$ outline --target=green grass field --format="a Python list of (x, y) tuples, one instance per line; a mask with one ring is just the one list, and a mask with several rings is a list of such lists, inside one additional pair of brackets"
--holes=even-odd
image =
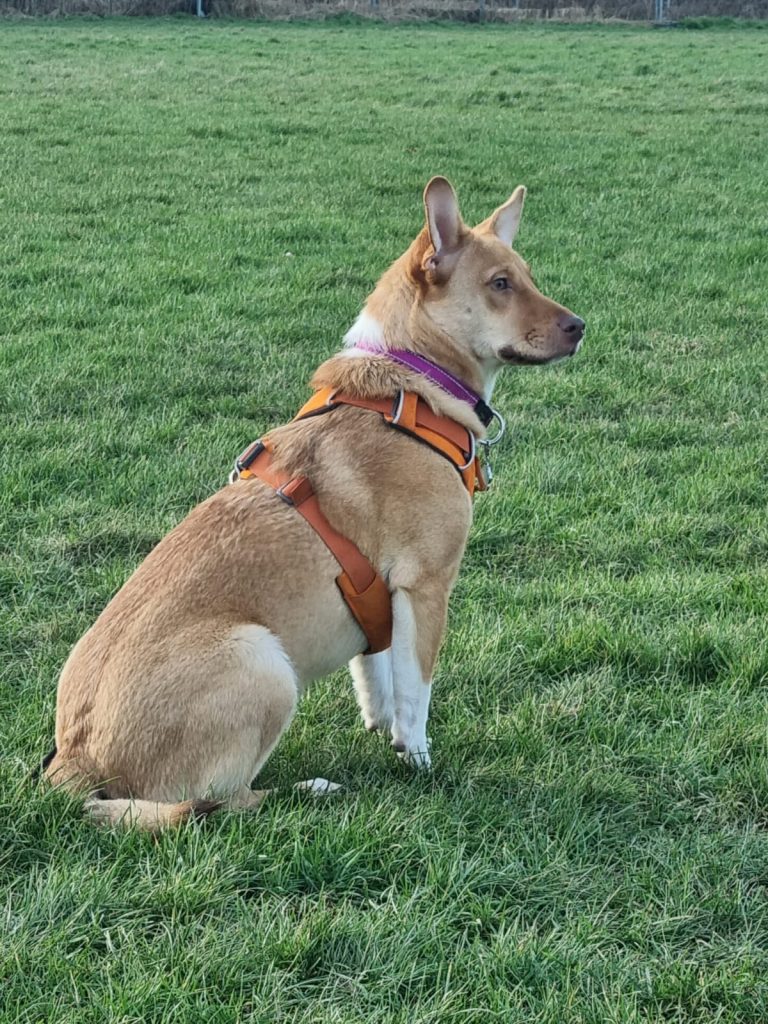
[[(325, 1024), (619, 1024), (681, 1021), (758, 1024), (768, 1018), (768, 570), (766, 79), (768, 32), (660, 33), (641, 28), (408, 27), (81, 20), (0, 24), (0, 1019), (9, 1022), (321, 1022)], [(543, 289), (589, 321), (583, 354), (565, 366), (507, 373), (494, 396), (510, 425), (491, 493), (481, 497), (436, 679), (432, 719), (434, 773), (415, 777), (397, 763), (385, 740), (364, 733), (344, 672), (315, 688), (261, 779), (284, 790), (254, 816), (228, 814), (159, 838), (96, 831), (82, 823), (78, 806), (27, 777), (52, 740), (57, 674), (70, 648), (150, 547), (196, 503), (222, 484), (238, 450), (301, 405), (312, 367), (336, 348), (377, 276), (421, 227), (420, 190), (435, 172), (455, 181), (467, 219), (480, 220), (521, 181), (531, 190), (518, 244)], [(290, 794), (290, 783), (316, 774), (344, 783), (345, 795), (322, 805)]]

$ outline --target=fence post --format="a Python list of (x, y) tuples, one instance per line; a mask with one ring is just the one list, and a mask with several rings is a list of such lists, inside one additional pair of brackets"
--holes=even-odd
[(669, 19), (669, 0), (655, 0), (655, 14), (654, 21), (656, 25), (663, 25), (667, 23)]

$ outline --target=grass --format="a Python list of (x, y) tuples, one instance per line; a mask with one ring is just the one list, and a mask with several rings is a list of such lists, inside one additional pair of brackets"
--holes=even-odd
[[(167, 21), (6, 22), (0, 34), (0, 751), (0, 1020), (18, 1022), (231, 1022), (595, 1024), (706, 1022), (755, 1024), (768, 1016), (767, 554), (766, 215), (764, 32), (662, 33), (625, 28), (307, 26)], [(492, 493), (481, 496), (435, 684), (432, 776), (410, 776), (382, 741), (363, 732), (344, 673), (315, 688), (261, 779), (285, 790), (255, 815), (225, 815), (159, 838), (98, 832), (81, 823), (78, 805), (29, 781), (28, 772), (52, 742), (56, 677), (69, 649), (149, 548), (193, 505), (221, 484), (242, 445), (301, 405), (312, 366), (335, 349), (377, 275), (420, 227), (420, 189), (438, 171), (455, 180), (468, 219), (480, 220), (522, 180), (531, 190), (519, 242), (543, 289), (589, 321), (584, 352), (568, 366), (508, 373), (494, 396), (510, 425)], [(289, 783), (319, 774), (346, 784), (346, 795), (322, 806), (290, 794)]]
[(768, 28), (768, 21), (761, 19), (756, 19), (722, 16), (708, 16), (694, 16), (682, 18), (676, 23), (676, 27), (693, 30), (728, 29), (744, 28), (750, 30)]

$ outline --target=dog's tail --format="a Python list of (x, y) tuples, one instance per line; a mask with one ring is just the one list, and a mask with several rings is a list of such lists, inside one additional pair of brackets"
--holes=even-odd
[(84, 805), (84, 814), (92, 822), (103, 827), (134, 827), (144, 831), (156, 832), (177, 826), (189, 820), (199, 820), (221, 807), (222, 801), (199, 799), (185, 801), (177, 803), (161, 803), (150, 800), (135, 800), (124, 798), (110, 799), (95, 795), (88, 798)]
[(195, 799), (172, 803), (126, 798), (112, 798), (93, 781), (97, 778), (95, 767), (82, 757), (63, 756), (54, 749), (44, 760), (43, 767), (46, 777), (55, 787), (76, 795), (86, 795), (84, 806), (84, 816), (95, 824), (107, 827), (137, 828), (141, 830), (155, 832), (180, 825), (189, 820), (200, 820), (223, 805), (221, 800)]
[(40, 763), (32, 768), (28, 774), (28, 779), (34, 782), (39, 781), (43, 774), (46, 773), (57, 754), (57, 748), (55, 745), (42, 759)]

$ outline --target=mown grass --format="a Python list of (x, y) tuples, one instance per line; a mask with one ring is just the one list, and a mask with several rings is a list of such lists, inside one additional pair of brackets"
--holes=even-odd
[[(0, 1019), (23, 1022), (549, 1022), (749, 1022), (768, 1015), (767, 687), (766, 207), (764, 33), (655, 33), (639, 29), (407, 28), (84, 21), (4, 24), (0, 33), (0, 362), (1, 523), (0, 728)], [(481, 219), (522, 180), (531, 192), (519, 244), (543, 288), (589, 321), (584, 354), (566, 366), (507, 374), (495, 397), (511, 425), (492, 493), (481, 498), (438, 672), (432, 720), (434, 774), (411, 777), (382, 741), (363, 732), (343, 673), (313, 691), (262, 779), (286, 790), (254, 816), (231, 815), (154, 839), (93, 831), (81, 822), (77, 805), (30, 782), (27, 774), (52, 741), (56, 677), (70, 647), (145, 553), (193, 504), (219, 486), (242, 445), (299, 407), (312, 366), (336, 347), (375, 278), (420, 226), (419, 191), (434, 172), (454, 179), (468, 219)], [(291, 781), (320, 774), (346, 784), (346, 795), (323, 806), (288, 794)]]

